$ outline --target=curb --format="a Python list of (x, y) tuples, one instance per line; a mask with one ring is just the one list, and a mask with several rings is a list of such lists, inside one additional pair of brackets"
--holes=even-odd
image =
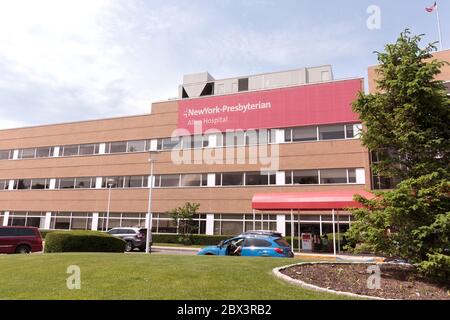
[(182, 251), (193, 252), (197, 252), (201, 250), (196, 248), (192, 248), (174, 247), (156, 246), (152, 246), (152, 249), (159, 249), (169, 251)]
[(280, 271), (288, 268), (300, 265), (328, 264), (373, 264), (373, 262), (305, 262), (303, 263), (298, 263), (284, 266), (275, 268), (272, 270), (274, 275), (281, 280), (293, 285), (312, 290), (322, 292), (334, 294), (342, 296), (347, 296), (355, 298), (360, 298), (376, 300), (395, 300), (373, 296), (361, 295), (349, 292), (339, 291), (329, 289), (310, 284), (300, 280), (294, 279), (288, 276), (281, 273)]

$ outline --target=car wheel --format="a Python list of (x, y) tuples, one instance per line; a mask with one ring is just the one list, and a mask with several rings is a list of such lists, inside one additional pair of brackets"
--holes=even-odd
[(131, 241), (127, 241), (125, 247), (125, 251), (127, 252), (131, 252), (133, 249), (133, 245)]
[(31, 251), (30, 247), (26, 245), (21, 245), (16, 248), (15, 252), (19, 254), (29, 254)]

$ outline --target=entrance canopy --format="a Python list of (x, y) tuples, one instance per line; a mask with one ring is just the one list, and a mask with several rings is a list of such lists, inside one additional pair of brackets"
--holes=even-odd
[(252, 199), (252, 208), (256, 210), (284, 210), (288, 209), (303, 210), (315, 210), (348, 209), (361, 207), (361, 205), (353, 199), (354, 195), (358, 194), (369, 199), (375, 197), (372, 193), (362, 190), (340, 190), (336, 191), (306, 192), (278, 193), (263, 193), (255, 194)]

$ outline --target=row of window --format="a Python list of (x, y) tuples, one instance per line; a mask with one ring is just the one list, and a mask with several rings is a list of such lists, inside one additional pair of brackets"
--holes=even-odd
[[(189, 149), (213, 147), (227, 147), (253, 145), (272, 143), (284, 143), (310, 141), (344, 139), (354, 139), (358, 134), (354, 124), (349, 125), (331, 125), (263, 130), (259, 130), (248, 132), (240, 131), (229, 133), (218, 133), (214, 134), (182, 137), (152, 139), (155, 141), (153, 149), (161, 151), (179, 149)], [(86, 144), (68, 145), (57, 147), (37, 147), (33, 148), (19, 149), (15, 157), (14, 150), (0, 150), (0, 160), (25, 159), (56, 157), (84, 156), (88, 155), (107, 154), (141, 152), (149, 151), (151, 148), (152, 140), (141, 140)]]
[[(192, 187), (223, 186), (246, 186), (269, 185), (286, 185), (331, 184), (349, 184), (358, 183), (356, 171), (358, 169), (352, 168), (350, 169), (324, 169), (284, 171), (284, 181), (277, 180), (277, 173), (245, 172), (236, 172), (205, 174), (179, 174), (157, 175), (154, 178), (154, 188)], [(15, 179), (11, 185), (9, 180), (0, 180), (0, 190), (23, 190), (56, 189), (83, 189), (100, 188), (147, 188), (149, 176), (116, 176), (114, 177), (98, 177), (60, 178), (52, 179), (48, 178), (32, 179)], [(100, 183), (97, 181), (101, 179)]]
[[(245, 172), (216, 173), (214, 179), (215, 179), (214, 186), (245, 186), (268, 185), (281, 185), (304, 184), (348, 184), (357, 183), (356, 169), (353, 168), (349, 169), (328, 169), (300, 170), (284, 171), (284, 183), (277, 180), (277, 173)], [(154, 187), (195, 187), (208, 186), (208, 174), (172, 174), (170, 175), (159, 175), (155, 176)]]
[[(275, 214), (214, 214), (214, 235), (234, 235), (251, 230), (277, 230), (277, 219)], [(79, 230), (92, 230), (93, 214), (85, 212), (51, 212), (49, 229)], [(299, 232), (325, 233), (332, 232), (332, 223), (330, 215), (295, 215), (294, 231), (296, 236)], [(46, 225), (46, 214), (43, 212), (10, 212), (7, 224), (9, 226), (31, 226), (43, 229)], [(146, 213), (110, 213), (108, 220), (108, 228), (145, 227)], [(152, 232), (157, 233), (178, 233), (178, 226), (168, 214), (164, 213), (154, 213), (152, 221)], [(197, 234), (206, 234), (206, 214), (199, 214), (194, 217), (194, 221)], [(106, 230), (107, 213), (99, 213), (97, 221), (97, 230)], [(342, 232), (350, 223), (350, 216), (347, 214), (341, 217), (339, 224), (336, 220), (335, 224), (340, 226)], [(290, 215), (285, 215), (285, 227), (286, 233), (289, 237), (292, 224), (290, 220)], [(3, 225), (4, 217), (0, 211), (0, 226)]]

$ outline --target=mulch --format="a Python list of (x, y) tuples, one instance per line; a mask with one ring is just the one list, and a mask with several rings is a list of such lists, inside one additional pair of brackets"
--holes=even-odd
[(450, 286), (437, 283), (418, 274), (413, 266), (401, 264), (378, 264), (381, 272), (380, 289), (368, 289), (368, 279), (371, 275), (367, 270), (369, 266), (374, 264), (362, 264), (326, 263), (324, 264), (307, 264), (290, 267), (280, 272), (292, 278), (303, 281), (307, 283), (332, 290), (348, 292), (362, 295), (378, 297), (389, 299), (424, 300), (450, 300)]

